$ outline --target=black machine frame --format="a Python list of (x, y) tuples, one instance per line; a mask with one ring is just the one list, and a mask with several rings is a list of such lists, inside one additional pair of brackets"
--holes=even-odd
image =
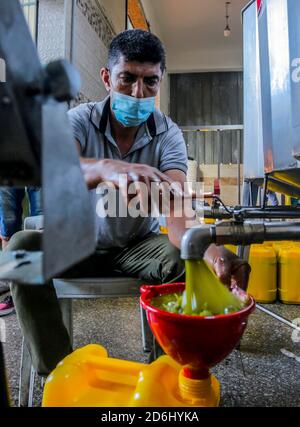
[[(13, 280), (21, 286), (28, 284), (41, 285), (91, 254), (96, 246), (95, 219), (91, 197), (84, 180), (76, 147), (73, 140), (72, 131), (67, 115), (68, 102), (76, 97), (80, 87), (80, 76), (73, 66), (64, 60), (55, 61), (44, 67), (41, 64), (20, 4), (19, 0), (0, 0), (0, 58), (5, 61), (6, 81), (0, 83), (0, 185), (22, 187), (30, 185), (41, 186), (44, 217), (43, 243), (41, 252), (7, 252), (0, 254), (0, 279)], [(0, 406), (8, 406), (9, 402), (4, 368), (3, 349), (0, 341)]]

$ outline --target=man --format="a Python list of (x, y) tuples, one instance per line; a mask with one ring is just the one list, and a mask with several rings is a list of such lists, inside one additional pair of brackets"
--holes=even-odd
[[(152, 183), (172, 182), (185, 183), (187, 168), (187, 156), (185, 144), (179, 128), (161, 112), (155, 108), (155, 101), (165, 69), (165, 51), (159, 39), (151, 33), (139, 30), (128, 30), (118, 35), (112, 42), (109, 50), (108, 67), (101, 70), (101, 78), (110, 96), (100, 102), (80, 105), (68, 113), (73, 127), (75, 140), (81, 159), (81, 163), (87, 187), (94, 192), (95, 210), (98, 202), (96, 188), (105, 181), (120, 187), (120, 176), (127, 176), (129, 183), (143, 183), (149, 190)], [(137, 216), (97, 217), (98, 229), (98, 246), (95, 254), (65, 273), (64, 277), (96, 276), (118, 274), (138, 277), (147, 283), (158, 284), (184, 279), (184, 264), (180, 258), (180, 242), (186, 226), (186, 217), (176, 218), (172, 212), (167, 219), (168, 235), (159, 235), (159, 222), (150, 216)], [(41, 286), (11, 286), (21, 327), (31, 354), (33, 365), (39, 374), (48, 374), (62, 358), (72, 351), (69, 337), (63, 324), (55, 292), (51, 283)], [(230, 252), (212, 245), (206, 253), (206, 259), (210, 262), (221, 279), (229, 285), (233, 278), (242, 286), (246, 286), (249, 271), (249, 267)], [(9, 250), (21, 249), (36, 250), (40, 248), (40, 234), (23, 232), (14, 236), (8, 246)]]

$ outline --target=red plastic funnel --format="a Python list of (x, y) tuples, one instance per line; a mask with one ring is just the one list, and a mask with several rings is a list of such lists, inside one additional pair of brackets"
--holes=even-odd
[(255, 303), (252, 297), (249, 295), (249, 304), (242, 310), (231, 314), (208, 317), (193, 316), (170, 313), (159, 309), (150, 304), (153, 297), (174, 293), (181, 293), (185, 288), (184, 282), (164, 285), (146, 286), (141, 286), (141, 303), (146, 312), (149, 324), (154, 335), (161, 346), (166, 353), (180, 364), (184, 366), (184, 375), (189, 378), (200, 379), (209, 377), (209, 368), (215, 365), (225, 358), (236, 346), (239, 342), (246, 327), (248, 317), (255, 307)]

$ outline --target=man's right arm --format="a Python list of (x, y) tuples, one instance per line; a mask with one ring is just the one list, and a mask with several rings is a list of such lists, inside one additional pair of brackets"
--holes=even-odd
[(128, 186), (129, 185), (134, 182), (138, 183), (142, 182), (146, 184), (149, 194), (151, 194), (151, 182), (167, 182), (170, 184), (172, 182), (168, 176), (162, 173), (157, 169), (148, 165), (144, 164), (130, 163), (123, 161), (111, 159), (104, 159), (88, 158), (82, 157), (82, 150), (80, 142), (75, 139), (75, 143), (80, 157), (80, 162), (86, 183), (89, 189), (93, 189), (97, 187), (97, 185), (103, 182), (109, 182), (114, 184), (118, 189), (120, 182), (120, 175), (127, 175)]

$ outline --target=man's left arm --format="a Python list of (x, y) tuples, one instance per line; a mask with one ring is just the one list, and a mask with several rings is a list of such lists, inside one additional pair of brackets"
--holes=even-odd
[[(215, 272), (222, 282), (228, 286), (237, 285), (242, 289), (246, 290), (251, 269), (248, 263), (238, 257), (224, 247), (211, 244), (207, 250), (204, 258), (213, 268)], [(179, 216), (175, 216), (174, 201), (171, 205), (170, 215), (167, 219), (168, 235), (170, 242), (180, 249), (182, 237), (187, 229), (187, 223), (195, 218), (195, 213), (192, 209), (192, 203), (185, 203), (185, 209), (180, 210), (183, 213)], [(186, 179), (185, 173), (180, 170), (169, 170), (164, 173), (174, 182), (180, 184), (183, 190)]]

